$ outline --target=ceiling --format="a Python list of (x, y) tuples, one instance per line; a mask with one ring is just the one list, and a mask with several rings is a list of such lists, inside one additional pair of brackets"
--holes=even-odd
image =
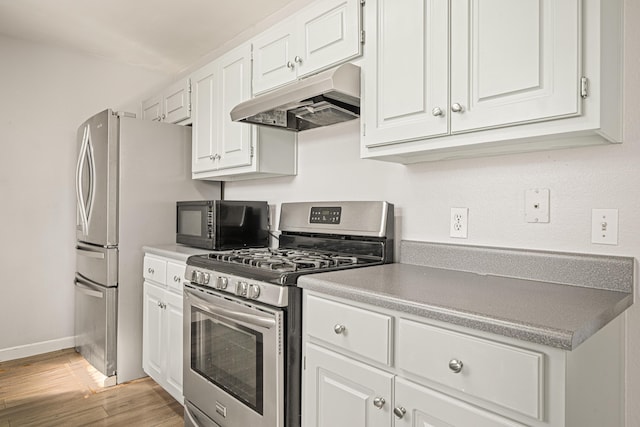
[(92, 55), (172, 74), (182, 71), (204, 56), (284, 7), (294, 0), (78, 0), (0, 0), (0, 34), (14, 38), (66, 48)]

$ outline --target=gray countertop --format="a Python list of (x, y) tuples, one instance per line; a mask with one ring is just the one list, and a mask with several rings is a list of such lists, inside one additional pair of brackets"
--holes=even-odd
[[(517, 278), (402, 263), (300, 276), (297, 284), (302, 288), (412, 314), (465, 327), (568, 350), (572, 350), (621, 313), (633, 303), (633, 296), (631, 292)], [(625, 268), (633, 267), (633, 259), (624, 258)]]
[(165, 245), (157, 245), (143, 246), (143, 251), (148, 254), (151, 254), (173, 259), (180, 261), (185, 262), (189, 256), (208, 253), (212, 251), (175, 244), (167, 244)]

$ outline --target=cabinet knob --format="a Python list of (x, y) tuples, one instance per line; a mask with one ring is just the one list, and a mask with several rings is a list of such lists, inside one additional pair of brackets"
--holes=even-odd
[(174, 282), (179, 283), (181, 280), (180, 276), (174, 276)]
[(289, 61), (288, 60), (286, 64), (287, 68), (288, 68), (293, 70), (295, 66), (293, 62)]
[(449, 362), (449, 369), (454, 373), (460, 373), (463, 368), (463, 363), (461, 360), (455, 359), (451, 359)]
[(334, 332), (337, 334), (343, 334), (346, 329), (345, 325), (337, 324), (334, 327)]
[(154, 274), (154, 269), (149, 267), (147, 271), (148, 271), (149, 274)]
[(166, 116), (165, 114), (162, 114), (161, 119), (164, 120), (165, 120)]
[(461, 113), (464, 111), (464, 107), (460, 104), (458, 103), (454, 103), (453, 105), (452, 103), (451, 110), (455, 113)]
[(436, 117), (442, 116), (444, 115), (444, 111), (439, 107), (434, 107), (432, 111), (432, 115)]
[(302, 63), (302, 58), (299, 56), (295, 56), (294, 61), (295, 63), (300, 64)]
[(382, 397), (375, 397), (373, 401), (373, 405), (378, 409), (382, 409), (386, 402), (386, 400)]
[(402, 419), (406, 413), (406, 409), (404, 407), (398, 406), (393, 409), (394, 414), (398, 419)]

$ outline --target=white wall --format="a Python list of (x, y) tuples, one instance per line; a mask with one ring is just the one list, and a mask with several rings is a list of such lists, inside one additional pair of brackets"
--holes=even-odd
[[(297, 177), (230, 183), (226, 187), (226, 197), (232, 199), (266, 199), (273, 204), (297, 200), (384, 199), (394, 203), (399, 217), (397, 232), (400, 238), (428, 241), (632, 256), (640, 260), (640, 121), (638, 111), (640, 107), (640, 30), (637, 22), (640, 18), (640, 1), (627, 0), (625, 6), (626, 33), (625, 38), (625, 135), (624, 144), (505, 156), (418, 164), (406, 166), (359, 159), (359, 138), (357, 122), (301, 133), (299, 140), (299, 173)], [(640, 303), (627, 311), (627, 426), (640, 426), (640, 407), (637, 403), (640, 398)], [(590, 244), (591, 208), (619, 208), (619, 243), (616, 247)], [(531, 224), (524, 221), (524, 191), (536, 187), (549, 188), (551, 193), (551, 222), (547, 224)], [(465, 240), (448, 238), (450, 207), (469, 207), (469, 238)]]
[(65, 51), (0, 37), (0, 269), (2, 276), (0, 283), (0, 360), (72, 346), (74, 297), (73, 282), (75, 267), (75, 215), (74, 177), (77, 127), (88, 117), (106, 108), (118, 109), (123, 102), (135, 98), (150, 85), (155, 85), (168, 76)]

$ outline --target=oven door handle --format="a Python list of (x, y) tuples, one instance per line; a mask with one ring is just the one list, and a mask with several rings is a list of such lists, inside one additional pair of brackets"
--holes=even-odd
[(197, 296), (190, 292), (188, 292), (187, 297), (192, 300), (191, 305), (196, 307), (211, 314), (222, 316), (231, 320), (242, 321), (255, 326), (269, 329), (276, 326), (276, 319), (269, 317), (265, 317), (249, 313), (245, 313), (216, 306), (211, 302)]

